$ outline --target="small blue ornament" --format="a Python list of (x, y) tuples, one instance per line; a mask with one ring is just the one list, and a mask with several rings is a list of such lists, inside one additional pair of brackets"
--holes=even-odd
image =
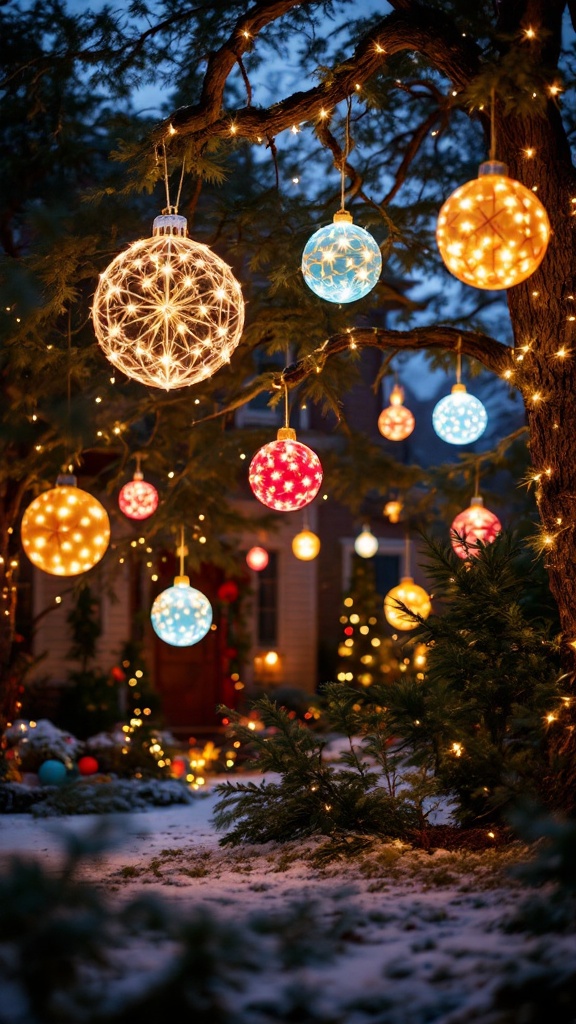
[(328, 301), (336, 303), (346, 303), (358, 300), (368, 294), (375, 286), (379, 279), (382, 266), (382, 258), (378, 244), (369, 232), (353, 223), (351, 215), (343, 210), (334, 215), (333, 223), (317, 230), (308, 241), (304, 249), (302, 259), (302, 270), (305, 282), (316, 295)]
[(188, 576), (177, 576), (174, 581), (174, 585), (160, 593), (156, 598), (151, 609), (151, 620), (154, 631), (163, 641), (173, 646), (180, 647), (192, 646), (200, 641), (209, 631), (212, 621), (212, 607), (205, 595), (197, 589), (190, 587)]
[(49, 759), (42, 763), (38, 770), (38, 777), (40, 784), (48, 786), (61, 786), (66, 780), (68, 774), (65, 764), (60, 761), (53, 759)]
[(458, 383), (452, 387), (451, 394), (444, 397), (436, 405), (432, 414), (432, 420), (434, 429), (440, 438), (451, 444), (468, 444), (477, 440), (483, 433), (486, 427), (488, 418), (485, 408), (480, 400), (474, 396), (467, 393), (465, 385)]

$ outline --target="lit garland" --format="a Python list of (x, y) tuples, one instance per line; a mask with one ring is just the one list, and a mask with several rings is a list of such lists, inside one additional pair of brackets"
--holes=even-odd
[(101, 560), (107, 549), (110, 537), (110, 524), (108, 514), (100, 502), (90, 494), (76, 486), (76, 478), (72, 474), (59, 476), (55, 487), (41, 494), (27, 507), (22, 520), (21, 537), (24, 550), (35, 567), (49, 574), (66, 577), (79, 575), (89, 570)]
[(228, 362), (241, 337), (244, 319), (244, 304), (240, 286), (226, 263), (206, 246), (187, 238), (187, 219), (172, 212), (155, 218), (152, 237), (135, 242), (123, 253), (117, 256), (102, 274), (94, 298), (92, 314), (96, 336), (106, 356), (114, 366), (128, 377), (145, 385), (170, 390), (188, 386), (206, 379)]

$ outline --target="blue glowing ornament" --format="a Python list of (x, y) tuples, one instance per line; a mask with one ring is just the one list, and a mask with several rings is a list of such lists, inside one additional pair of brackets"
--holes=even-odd
[(190, 586), (189, 577), (184, 575), (175, 577), (173, 586), (168, 588), (159, 594), (154, 601), (151, 611), (151, 620), (154, 631), (161, 640), (173, 646), (180, 647), (192, 646), (200, 641), (209, 632), (212, 621), (212, 607), (206, 596), (198, 590)]
[(353, 218), (347, 211), (341, 210), (333, 216), (333, 223), (317, 230), (308, 241), (304, 249), (302, 259), (302, 270), (305, 282), (316, 295), (328, 301), (336, 303), (346, 303), (358, 300), (368, 294), (375, 286), (380, 276), (382, 265), (382, 259), (379, 247), (372, 235), (363, 228), (353, 224)]
[(451, 393), (440, 400), (436, 405), (432, 414), (433, 428), (441, 439), (452, 444), (466, 444), (476, 441), (483, 433), (487, 424), (487, 414), (485, 408), (480, 400), (467, 392), (464, 384), (457, 383), (451, 388)]

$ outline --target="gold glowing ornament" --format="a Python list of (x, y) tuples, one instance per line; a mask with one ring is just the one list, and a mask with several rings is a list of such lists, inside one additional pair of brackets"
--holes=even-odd
[(427, 619), (431, 611), (431, 600), (425, 589), (414, 583), (413, 577), (409, 575), (410, 559), (410, 542), (408, 533), (405, 538), (405, 555), (404, 559), (405, 573), (399, 584), (391, 589), (385, 596), (383, 608), (386, 620), (395, 629), (408, 631), (417, 627), (418, 621), (413, 619), (409, 613), (413, 613), (423, 619)]
[(461, 185), (443, 204), (438, 218), (436, 236), (439, 250), (446, 267), (459, 280), (476, 288), (489, 290), (506, 289), (518, 284), (532, 275), (541, 263), (546, 251), (550, 235), (550, 224), (546, 210), (533, 192), (515, 179), (508, 177), (506, 165), (493, 159), (480, 164), (478, 178)]
[(31, 502), (24, 514), (21, 527), (21, 538), (25, 553), (36, 568), (52, 575), (67, 577), (79, 575), (89, 570), (99, 562), (107, 550), (110, 537), (110, 524), (108, 514), (99, 501), (90, 494), (76, 486), (76, 476), (63, 474), (58, 477), (55, 487), (41, 494)]
[(383, 514), (386, 515), (391, 523), (395, 524), (399, 522), (401, 513), (403, 509), (403, 503), (397, 499), (391, 499), (384, 505)]
[(296, 558), (303, 561), (311, 561), (315, 559), (320, 551), (321, 543), (319, 537), (310, 530), (305, 528), (294, 537), (292, 541), (292, 551)]
[(96, 337), (106, 356), (115, 368), (142, 384), (167, 390), (179, 389), (205, 380), (229, 361), (240, 340), (244, 319), (244, 303), (240, 286), (227, 264), (208, 247), (187, 237), (187, 220), (170, 209), (154, 220), (152, 237), (134, 242), (125, 252), (117, 256), (102, 274), (94, 298), (92, 313)]
[(390, 395), (390, 405), (382, 410), (378, 418), (378, 429), (385, 438), (392, 441), (400, 441), (406, 439), (414, 431), (415, 420), (411, 411), (403, 405), (404, 395), (403, 388), (395, 383)]

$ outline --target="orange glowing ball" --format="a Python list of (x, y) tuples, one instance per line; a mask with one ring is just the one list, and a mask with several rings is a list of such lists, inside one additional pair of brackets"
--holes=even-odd
[(246, 562), (251, 569), (255, 571), (262, 571), (268, 565), (269, 559), (268, 553), (264, 548), (257, 546), (253, 546), (248, 552), (246, 556)]
[(400, 584), (390, 590), (384, 598), (384, 613), (388, 622), (393, 628), (401, 630), (411, 630), (417, 627), (418, 622), (412, 619), (403, 608), (399, 607), (398, 602), (405, 606), (408, 610), (424, 619), (428, 617), (431, 611), (431, 603), (430, 598), (426, 591), (414, 582), (412, 577), (406, 576), (401, 579)]
[(414, 431), (415, 419), (410, 410), (403, 405), (404, 393), (403, 389), (397, 384), (393, 387), (390, 397), (390, 405), (381, 412), (378, 419), (378, 428), (381, 434), (389, 440), (398, 441), (406, 439)]
[(463, 559), (478, 556), (478, 540), (484, 544), (492, 543), (503, 528), (497, 516), (484, 506), (482, 497), (478, 496), (472, 498), (470, 506), (457, 515), (452, 523), (450, 530), (451, 544), (456, 554)]
[(403, 509), (403, 503), (396, 499), (392, 499), (384, 505), (383, 512), (388, 518), (391, 523), (399, 523), (401, 513)]
[(299, 560), (310, 561), (317, 557), (320, 550), (321, 544), (319, 537), (310, 530), (303, 530), (294, 537), (292, 541), (292, 549), (293, 553)]
[(463, 184), (449, 197), (441, 208), (437, 224), (436, 239), (443, 261), (450, 272), (461, 281), (476, 288), (490, 290), (507, 289), (523, 281), (532, 275), (544, 257), (550, 236), (550, 224), (546, 210), (533, 192), (515, 179), (508, 177), (506, 165), (497, 161), (487, 161), (480, 165), (478, 178)]
[(76, 576), (89, 570), (100, 561), (107, 549), (110, 537), (110, 524), (107, 512), (98, 500), (87, 492), (77, 487), (74, 476), (60, 476), (55, 487), (41, 494), (33, 500), (24, 513), (21, 529), (21, 539), (26, 554), (35, 567), (47, 573), (58, 576)]

